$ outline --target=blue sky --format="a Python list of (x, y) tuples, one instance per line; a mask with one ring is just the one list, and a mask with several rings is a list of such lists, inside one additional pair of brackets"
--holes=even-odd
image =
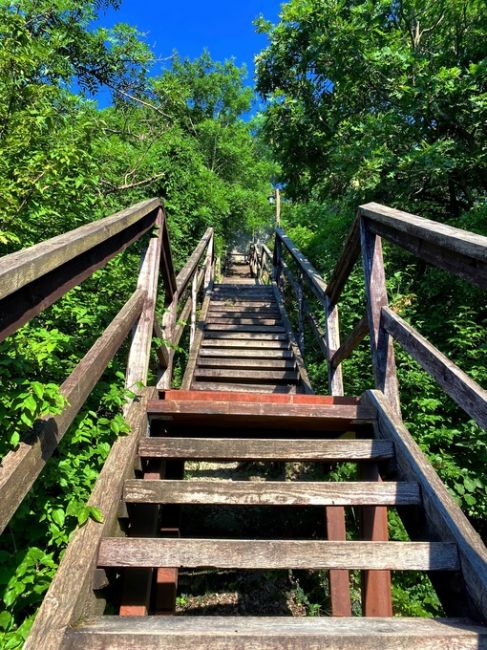
[[(135, 26), (142, 32), (158, 58), (169, 57), (175, 49), (184, 57), (198, 57), (204, 49), (208, 49), (215, 60), (222, 60), (234, 57), (239, 65), (246, 63), (249, 75), (248, 82), (250, 86), (253, 82), (254, 56), (266, 46), (266, 37), (255, 33), (252, 21), (261, 13), (266, 19), (276, 22), (283, 0), (185, 0), (178, 3), (173, 0), (123, 0), (119, 11), (111, 10), (100, 14), (98, 24), (108, 28), (121, 21)], [(101, 105), (106, 103), (107, 96), (103, 93), (98, 99)]]

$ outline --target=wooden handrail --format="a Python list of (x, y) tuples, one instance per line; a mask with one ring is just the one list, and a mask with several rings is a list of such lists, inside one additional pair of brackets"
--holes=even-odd
[(113, 358), (126, 338), (142, 311), (147, 293), (142, 289), (138, 289), (79, 363), (60, 388), (60, 393), (66, 400), (67, 404), (60, 415), (47, 417), (37, 423), (31, 438), (21, 442), (17, 449), (8, 453), (2, 460), (0, 467), (0, 494), (2, 505), (0, 512), (0, 534), (30, 489), (91, 392), (109, 363)]
[[(276, 228), (276, 247), (274, 253), (274, 278), (279, 279), (282, 272), (299, 299), (301, 289), (300, 281), (282, 258), (282, 246), (288, 251), (325, 312), (327, 323), (327, 339), (326, 350), (330, 374), (340, 370), (341, 363), (351, 354), (369, 330), (376, 387), (384, 392), (395, 410), (399, 414), (399, 400), (392, 338), (398, 341), (465, 411), (482, 426), (487, 427), (487, 392), (388, 307), (381, 238), (398, 245), (431, 264), (455, 274), (480, 287), (487, 287), (487, 237), (482, 236), (375, 203), (369, 203), (360, 207), (328, 285), (281, 228)], [(330, 322), (330, 317), (336, 309), (346, 283), (360, 254), (362, 255), (367, 297), (368, 315), (358, 322), (343, 345), (339, 346), (338, 315)], [(325, 348), (319, 329), (314, 322), (312, 329), (324, 352)], [(309, 320), (309, 305), (305, 300), (302, 304)], [(340, 378), (334, 390), (339, 390)]]
[(161, 267), (166, 293), (170, 300), (176, 288), (176, 284), (171, 256), (165, 216), (162, 204), (158, 199), (151, 199), (109, 217), (91, 223), (26, 249), (0, 258), (0, 342), (13, 333), (28, 321), (61, 298), (67, 291), (80, 284), (98, 270), (106, 265), (108, 261), (121, 252), (155, 226), (160, 215), (163, 256)]

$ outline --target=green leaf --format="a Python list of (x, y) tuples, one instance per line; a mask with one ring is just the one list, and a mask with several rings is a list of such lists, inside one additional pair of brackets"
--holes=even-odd
[(55, 509), (51, 514), (52, 519), (56, 525), (60, 528), (64, 527), (65, 519), (65, 512), (61, 509)]

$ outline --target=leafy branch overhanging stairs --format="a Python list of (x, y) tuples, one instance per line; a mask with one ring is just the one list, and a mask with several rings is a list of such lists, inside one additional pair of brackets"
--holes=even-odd
[[(393, 341), (403, 347), (477, 423), (487, 428), (487, 392), (388, 307), (381, 239), (385, 239), (426, 261), (485, 289), (487, 282), (487, 238), (376, 204), (362, 205), (328, 285), (282, 230), (276, 229), (274, 250), (253, 243), (248, 254), (234, 256), (234, 272), (216, 284), (212, 228), (207, 231), (177, 278), (173, 268), (164, 207), (155, 198), (0, 260), (0, 333), (3, 340), (146, 233), (151, 233), (133, 295), (61, 387), (68, 403), (62, 414), (37, 422), (34, 435), (3, 459), (0, 468), (0, 531), (7, 525), (116, 352), (133, 331), (125, 384), (131, 388), (147, 383), (153, 334), (157, 337), (158, 385), (141, 389), (123, 411), (132, 431), (115, 442), (88, 502), (102, 511), (104, 522), (89, 521), (74, 534), (35, 621), (25, 648), (29, 650), (65, 648), (378, 648), (487, 648), (487, 551), (402, 422)], [(328, 570), (332, 616), (312, 619), (153, 616), (174, 611), (179, 567), (251, 568), (304, 568)], [(179, 536), (179, 510), (184, 504), (247, 505), (253, 506), (310, 505), (324, 508), (327, 533), (324, 540), (284, 540), (268, 539), (188, 539)], [(357, 462), (359, 482), (216, 482), (183, 480), (185, 460)], [(441, 620), (392, 618), (391, 571), (427, 571), (449, 618)], [(343, 289), (358, 257), (362, 257), (367, 303), (366, 313), (344, 342), (340, 342), (338, 306)], [(342, 363), (368, 334), (376, 386), (359, 397), (343, 395)], [(314, 395), (305, 366), (305, 331), (312, 331), (328, 363), (329, 396)], [(171, 389), (175, 353), (189, 322), (190, 348), (182, 389)], [(362, 606), (364, 617), (351, 617), (349, 570), (363, 571)], [(396, 507), (411, 541), (389, 542), (387, 507)], [(360, 540), (347, 541), (345, 511), (350, 506), (360, 515)], [(104, 616), (105, 595), (115, 586), (119, 593), (119, 616)], [(284, 299), (286, 291), (294, 290), (298, 316), (294, 333)], [(161, 278), (166, 308), (161, 324), (154, 311)], [(310, 303), (317, 303), (321, 320)]]

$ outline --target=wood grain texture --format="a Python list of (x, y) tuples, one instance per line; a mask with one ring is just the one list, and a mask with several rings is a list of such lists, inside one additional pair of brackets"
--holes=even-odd
[(144, 503), (163, 504), (168, 503), (230, 505), (298, 505), (308, 506), (395, 505), (419, 505), (421, 501), (418, 485), (413, 483), (339, 482), (302, 482), (268, 481), (262, 482), (250, 481), (214, 481), (196, 480), (182, 481), (154, 480), (128, 480), (125, 484), (123, 500), (130, 503)]
[(138, 280), (137, 288), (145, 292), (145, 299), (141, 314), (134, 330), (127, 365), (125, 384), (126, 388), (136, 393), (138, 392), (137, 384), (146, 385), (149, 366), (155, 315), (155, 306), (157, 298), (160, 264), (161, 264), (162, 234), (164, 215), (161, 208), (158, 215), (156, 222), (158, 232), (157, 236), (151, 238), (144, 255)]
[(251, 349), (201, 348), (199, 358), (202, 359), (207, 359), (217, 358), (234, 360), (250, 358), (256, 360), (262, 359), (277, 360), (290, 360), (294, 357), (290, 350), (269, 349)]
[(196, 367), (194, 374), (194, 378), (207, 380), (210, 379), (237, 381), (249, 381), (253, 383), (261, 382), (266, 383), (296, 383), (300, 380), (296, 371), (251, 370), (242, 370), (235, 368), (221, 368), (216, 369)]
[(208, 339), (204, 339), (202, 343), (202, 348), (206, 348), (210, 349), (215, 348), (224, 348), (226, 349), (239, 348), (243, 350), (256, 349), (262, 349), (269, 350), (273, 349), (289, 351), (289, 343), (281, 339), (257, 339), (253, 338), (225, 339), (221, 338)]
[(201, 567), (259, 569), (372, 569), (448, 571), (458, 570), (459, 566), (456, 545), (452, 543), (420, 542), (339, 542), (315, 541), (190, 539), (105, 538), (101, 541), (98, 558), (98, 567), (155, 567), (159, 566), (192, 568)]
[(207, 419), (218, 418), (230, 424), (232, 420), (246, 422), (250, 427), (256, 424), (264, 426), (268, 424), (280, 422), (282, 426), (311, 425), (316, 428), (326, 430), (347, 428), (358, 423), (372, 422), (373, 411), (360, 405), (332, 404), (317, 405), (299, 404), (278, 404), (262, 402), (222, 401), (205, 402), (188, 400), (181, 401), (171, 400), (160, 400), (150, 402), (148, 406), (148, 412), (151, 417), (170, 417), (174, 421), (183, 421), (187, 419), (194, 420), (195, 415), (202, 423)]
[(301, 438), (296, 440), (272, 439), (192, 438), (171, 438), (153, 437), (143, 439), (139, 446), (139, 455), (148, 458), (172, 458), (228, 460), (285, 461), (322, 461), (386, 460), (394, 457), (393, 442), (380, 440), (308, 440)]
[(381, 438), (394, 441), (397, 462), (401, 479), (418, 481), (421, 488), (429, 533), (441, 540), (456, 542), (462, 569), (462, 574), (471, 602), (473, 613), (482, 620), (487, 620), (487, 550), (482, 541), (444, 485), (400, 419), (394, 412), (381, 392), (377, 391), (367, 391), (365, 397), (368, 403), (377, 410), (377, 429)]
[(383, 328), (381, 320), (381, 309), (388, 306), (388, 300), (381, 241), (379, 237), (369, 230), (366, 222), (362, 219), (360, 223), (361, 243), (364, 276), (367, 299), (367, 310), (370, 334), (370, 343), (375, 383), (375, 387), (383, 392), (397, 413), (400, 414), (400, 399), (392, 337)]
[(487, 429), (487, 392), (476, 382), (472, 379), (444, 354), (443, 354), (415, 329), (389, 308), (384, 307), (382, 311), (383, 326), (422, 367), (426, 371), (430, 373), (447, 394), (482, 427)]
[[(204, 334), (204, 329), (198, 326), (196, 333), (189, 355), (181, 387), (183, 389), (189, 389), (193, 380), (193, 376), (197, 361), (199, 351)], [(211, 299), (211, 290), (206, 290), (200, 314), (200, 321), (204, 321), (206, 318)]]
[(137, 447), (140, 437), (146, 433), (147, 427), (146, 405), (149, 390), (145, 390), (139, 401), (134, 402), (127, 408), (125, 417), (131, 431), (128, 435), (118, 438), (114, 443), (103, 468), (97, 480), (88, 504), (97, 507), (104, 515), (104, 523), (98, 523), (90, 519), (84, 526), (76, 530), (66, 550), (37, 615), (24, 648), (26, 650), (58, 650), (63, 648), (63, 638), (66, 627), (83, 617), (93, 615), (96, 609), (96, 602), (93, 590), (93, 579), (99, 544), (103, 537), (112, 533), (117, 517), (124, 481), (131, 475)]
[(85, 623), (66, 632), (65, 650), (161, 650), (267, 650), (370, 650), (487, 650), (487, 628), (464, 619), (388, 618), (347, 618), (251, 617), (183, 616), (174, 618), (158, 617), (124, 620), (111, 616), (106, 616)]
[(208, 382), (197, 380), (193, 380), (192, 384), (192, 388), (199, 391), (213, 391), (217, 392), (226, 391), (241, 393), (245, 391), (243, 394), (254, 393), (265, 394), (269, 393), (274, 394), (291, 394), (296, 393), (296, 385), (288, 385), (284, 384), (278, 385), (274, 384), (257, 384), (245, 383), (245, 386), (241, 383), (225, 382)]
[(21, 442), (17, 449), (8, 453), (2, 460), (0, 467), (0, 493), (2, 504), (0, 511), (0, 533), (4, 528), (32, 486), (108, 365), (126, 338), (142, 310), (145, 299), (145, 290), (139, 289), (132, 296), (112, 322), (79, 363), (60, 388), (60, 393), (67, 399), (67, 404), (61, 414), (43, 419), (36, 423), (31, 439)]
[(261, 332), (256, 332), (228, 331), (225, 329), (218, 331), (211, 331), (205, 330), (205, 341), (210, 339), (221, 340), (236, 340), (244, 342), (247, 341), (284, 341), (288, 342), (288, 336), (286, 332), (271, 333), (271, 332), (265, 330)]
[(149, 214), (158, 210), (162, 203), (157, 199), (151, 199), (140, 203), (106, 218), (90, 223), (26, 249), (5, 256), (0, 259), (0, 299), (1, 299), (97, 245), (101, 242), (119, 233)]
[(200, 355), (198, 361), (198, 367), (202, 368), (225, 369), (235, 368), (242, 370), (251, 370), (253, 369), (261, 371), (265, 370), (278, 371), (282, 371), (287, 370), (291, 371), (295, 369), (296, 365), (295, 360), (277, 359), (236, 358), (206, 357)]
[(421, 238), (455, 254), (459, 253), (468, 257), (487, 263), (487, 237), (424, 218), (373, 202), (359, 206), (359, 213), (373, 222), (391, 226), (397, 231), (402, 233), (406, 236), (411, 235)]

